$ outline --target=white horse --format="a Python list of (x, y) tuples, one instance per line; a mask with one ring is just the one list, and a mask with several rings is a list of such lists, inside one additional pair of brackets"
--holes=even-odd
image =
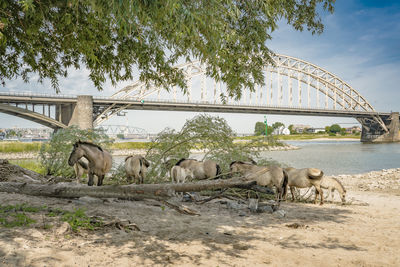
[(221, 174), (221, 170), (219, 165), (215, 162), (212, 160), (205, 160), (204, 162), (193, 159), (186, 159), (182, 158), (184, 159), (179, 160), (175, 165), (192, 171), (194, 176), (192, 177), (195, 179), (201, 180), (213, 178), (217, 177)]
[(143, 184), (146, 177), (147, 169), (150, 165), (150, 164), (143, 156), (137, 155), (133, 155), (135, 156), (128, 156), (125, 160), (125, 169), (127, 176), (127, 181), (131, 183), (132, 179), (133, 179), (135, 183)]
[(189, 169), (186, 169), (179, 166), (173, 166), (171, 169), (170, 173), (171, 177), (171, 181), (174, 183), (184, 183), (187, 177), (192, 178), (194, 177), (194, 176), (193, 172)]
[(321, 188), (326, 189), (328, 189), (328, 194), (326, 198), (329, 198), (330, 195), (333, 201), (334, 196), (334, 192), (335, 190), (338, 191), (340, 197), (343, 204), (346, 202), (345, 198), (346, 194), (346, 190), (342, 184), (338, 179), (329, 177), (323, 177), (321, 180), (321, 185), (320, 183)]

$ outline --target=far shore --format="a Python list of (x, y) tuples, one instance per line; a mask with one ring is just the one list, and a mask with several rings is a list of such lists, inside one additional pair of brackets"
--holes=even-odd
[(292, 139), (282, 140), (283, 142), (288, 141), (296, 141), (300, 142), (307, 141), (305, 142), (320, 141), (360, 141), (360, 139), (358, 138), (332, 138), (324, 137), (322, 138), (304, 139)]

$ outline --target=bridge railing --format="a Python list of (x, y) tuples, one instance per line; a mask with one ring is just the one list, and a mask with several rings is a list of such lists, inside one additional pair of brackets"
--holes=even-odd
[(77, 95), (58, 94), (51, 94), (39, 93), (35, 93), (27, 91), (23, 92), (17, 92), (10, 91), (6, 92), (0, 92), (0, 95), (7, 96), (19, 96), (36, 97), (55, 98), (77, 98)]

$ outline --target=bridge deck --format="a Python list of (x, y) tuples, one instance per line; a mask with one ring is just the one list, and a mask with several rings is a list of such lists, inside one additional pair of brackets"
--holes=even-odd
[[(93, 97), (93, 105), (96, 107), (106, 107), (114, 104), (117, 106), (127, 106), (126, 109), (137, 110), (154, 110), (177, 111), (205, 112), (228, 113), (268, 114), (320, 116), (341, 117), (354, 117), (358, 118), (374, 116), (390, 116), (389, 112), (374, 112), (342, 110), (322, 109), (310, 109), (298, 107), (266, 106), (256, 105), (248, 106), (244, 105), (224, 104), (204, 102), (188, 102), (151, 100), (147, 100), (143, 103), (136, 99), (119, 99), (100, 97)], [(0, 95), (0, 103), (11, 103), (43, 105), (73, 104), (77, 102), (76, 96), (35, 95), (2, 93)]]

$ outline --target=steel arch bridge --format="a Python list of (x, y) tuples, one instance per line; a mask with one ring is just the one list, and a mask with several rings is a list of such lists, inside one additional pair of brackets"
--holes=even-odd
[(0, 93), (0, 111), (37, 122), (55, 129), (62, 128), (75, 124), (85, 128), (98, 127), (113, 116), (123, 114), (125, 109), (162, 110), (245, 113), (303, 115), (322, 116), (355, 117), (363, 126), (363, 135), (368, 135), (365, 140), (376, 139), (380, 136), (395, 135), (395, 140), (400, 140), (398, 131), (399, 123), (398, 114), (379, 112), (357, 91), (339, 77), (324, 69), (309, 62), (293, 57), (279, 54), (275, 54), (273, 58), (274, 64), (266, 65), (263, 70), (265, 77), (265, 84), (261, 86), (256, 86), (255, 91), (243, 90), (241, 99), (229, 99), (225, 84), (217, 82), (206, 75), (206, 67), (198, 61), (190, 62), (175, 66), (184, 72), (188, 87), (186, 95), (176, 87), (169, 88), (165, 90), (154, 85), (137, 81), (115, 93), (111, 97), (71, 96)]
[[(228, 98), (222, 101), (223, 97), (228, 95), (225, 84), (218, 83), (206, 76), (206, 67), (199, 61), (189, 62), (176, 67), (184, 71), (188, 86), (187, 94), (183, 95), (176, 87), (170, 88), (169, 92), (168, 101), (177, 102), (219, 104), (249, 106), (266, 106), (299, 109), (316, 109), (342, 111), (376, 112), (372, 105), (356, 90), (337, 76), (328, 71), (309, 62), (286, 55), (277, 54), (273, 56), (274, 65), (268, 65), (264, 67), (265, 79), (265, 85), (256, 87), (255, 92), (245, 91), (240, 100)], [(141, 101), (154, 100), (158, 101), (166, 99), (164, 90), (151, 84), (137, 81), (110, 96), (112, 98), (122, 100), (132, 100)], [(99, 112), (93, 124), (98, 125), (124, 110), (130, 108), (131, 104), (121, 105), (116, 103)], [(387, 127), (379, 116), (371, 117), (384, 131), (388, 131)]]

